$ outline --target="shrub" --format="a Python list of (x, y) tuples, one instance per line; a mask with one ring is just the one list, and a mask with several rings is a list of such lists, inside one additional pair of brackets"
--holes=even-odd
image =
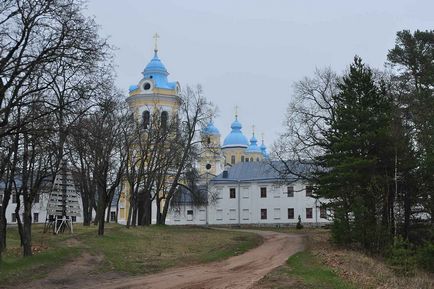
[(416, 260), (414, 252), (411, 247), (409, 243), (401, 238), (396, 238), (394, 243), (389, 249), (387, 256), (387, 261), (390, 266), (396, 273), (401, 275), (410, 276), (414, 274), (416, 264)]
[(419, 248), (418, 248), (416, 256), (417, 258), (417, 262), (420, 267), (430, 272), (434, 272), (434, 244), (432, 243), (427, 243), (427, 244)]

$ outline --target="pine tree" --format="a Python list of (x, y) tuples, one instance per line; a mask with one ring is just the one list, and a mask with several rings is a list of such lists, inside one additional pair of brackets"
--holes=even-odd
[(377, 251), (384, 247), (390, 239), (390, 235), (392, 223), (387, 213), (393, 207), (392, 188), (394, 159), (391, 129), (392, 125), (392, 113), (393, 101), (387, 92), (383, 82), (376, 83), (371, 69), (363, 64), (361, 59), (356, 56), (347, 75), (343, 77), (342, 82), (338, 85), (339, 93), (334, 96), (334, 116), (330, 124), (330, 128), (325, 135), (325, 154), (317, 158), (317, 162), (323, 169), (318, 175), (318, 195), (331, 200), (330, 206), (334, 211), (334, 224), (332, 233), (335, 241), (346, 244), (354, 242), (359, 243), (362, 247), (371, 251)]

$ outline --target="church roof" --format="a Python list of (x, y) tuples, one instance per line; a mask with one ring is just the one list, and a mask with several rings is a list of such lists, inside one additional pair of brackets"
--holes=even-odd
[(220, 133), (218, 129), (214, 125), (212, 121), (210, 121), (207, 125), (207, 126), (203, 128), (202, 133), (206, 134), (207, 135), (220, 135)]
[(268, 154), (267, 149), (264, 143), (264, 141), (262, 141), (262, 143), (260, 147), (260, 151), (261, 151), (265, 158), (268, 158), (269, 156), (269, 152)]
[(250, 145), (247, 139), (244, 135), (241, 130), (242, 126), (241, 124), (236, 117), (235, 121), (232, 123), (231, 127), (232, 131), (228, 134), (224, 140), (222, 149), (223, 148), (238, 147), (242, 147), (246, 148)]
[(151, 60), (147, 65), (142, 73), (145, 79), (153, 79), (154, 83), (155, 83), (155, 87), (159, 88), (168, 89), (175, 89), (177, 84), (176, 82), (169, 82), (167, 78), (169, 74), (166, 68), (158, 56), (158, 50), (154, 50), (154, 56)]
[(240, 162), (227, 169), (227, 178), (224, 178), (222, 173), (211, 180), (213, 182), (253, 181), (266, 181), (293, 180), (297, 179), (296, 175), (291, 174), (283, 176), (279, 171), (285, 171), (287, 165), (296, 174), (305, 173), (309, 172), (311, 169), (310, 165), (301, 163), (297, 161), (292, 160), (286, 162), (286, 164), (280, 161), (274, 161), (270, 162), (266, 161), (254, 162)]
[(250, 140), (250, 144), (248, 148), (246, 149), (246, 153), (262, 153), (261, 149), (260, 148), (257, 144), (257, 140), (254, 134)]

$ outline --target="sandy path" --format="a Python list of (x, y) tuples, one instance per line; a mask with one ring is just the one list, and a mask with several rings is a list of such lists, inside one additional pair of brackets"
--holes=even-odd
[(203, 288), (231, 288), (235, 289), (250, 288), (258, 281), (273, 269), (281, 265), (286, 261), (288, 257), (297, 252), (303, 250), (303, 237), (299, 235), (292, 235), (274, 232), (256, 231), (251, 231), (261, 235), (264, 239), (264, 243), (258, 247), (238, 256), (232, 257), (224, 261), (200, 265), (170, 269), (156, 274), (140, 277), (132, 277), (119, 280), (94, 284), (85, 288), (103, 288), (107, 289), (116, 288), (150, 288), (154, 289), (171, 288), (192, 288), (196, 289)]
[(36, 280), (29, 283), (11, 287), (15, 289), (34, 288), (102, 288), (106, 289), (117, 288), (146, 288), (153, 289), (174, 288), (178, 289), (187, 288), (195, 289), (204, 288), (250, 288), (270, 271), (284, 263), (288, 257), (303, 249), (303, 236), (294, 234), (287, 234), (274, 232), (250, 230), (250, 232), (256, 233), (262, 236), (264, 240), (263, 244), (241, 255), (232, 257), (223, 261), (186, 267), (172, 268), (156, 274), (133, 277), (116, 273), (95, 274), (91, 273), (101, 261), (101, 257), (84, 254), (79, 258), (53, 271), (45, 278), (41, 280)]

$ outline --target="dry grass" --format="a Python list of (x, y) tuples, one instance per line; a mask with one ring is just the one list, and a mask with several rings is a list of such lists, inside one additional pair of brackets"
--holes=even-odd
[(101, 257), (101, 261), (91, 269), (96, 272), (113, 272), (131, 274), (147, 274), (157, 272), (170, 267), (188, 265), (225, 259), (231, 256), (240, 254), (260, 244), (263, 239), (257, 235), (245, 232), (223, 231), (196, 227), (152, 226), (126, 229), (123, 225), (107, 224), (104, 237), (97, 236), (97, 230), (95, 226), (85, 227), (77, 225), (74, 230), (74, 234), (66, 234), (56, 235), (42, 233), (42, 226), (38, 225), (33, 226), (33, 238), (34, 256), (25, 258), (21, 257), (20, 241), (16, 228), (9, 228), (7, 236), (8, 247), (3, 259), (0, 263), (0, 287), (8, 283), (19, 282), (43, 278), (52, 269), (59, 267), (85, 253)]
[(420, 271), (416, 271), (415, 276), (411, 277), (397, 276), (381, 259), (377, 259), (366, 255), (361, 252), (334, 247), (329, 241), (329, 234), (326, 232), (320, 232), (316, 233), (311, 233), (309, 239), (309, 246), (312, 253), (328, 266), (332, 268), (340, 276), (362, 288), (373, 289), (408, 289), (430, 289), (434, 288), (434, 275)]

